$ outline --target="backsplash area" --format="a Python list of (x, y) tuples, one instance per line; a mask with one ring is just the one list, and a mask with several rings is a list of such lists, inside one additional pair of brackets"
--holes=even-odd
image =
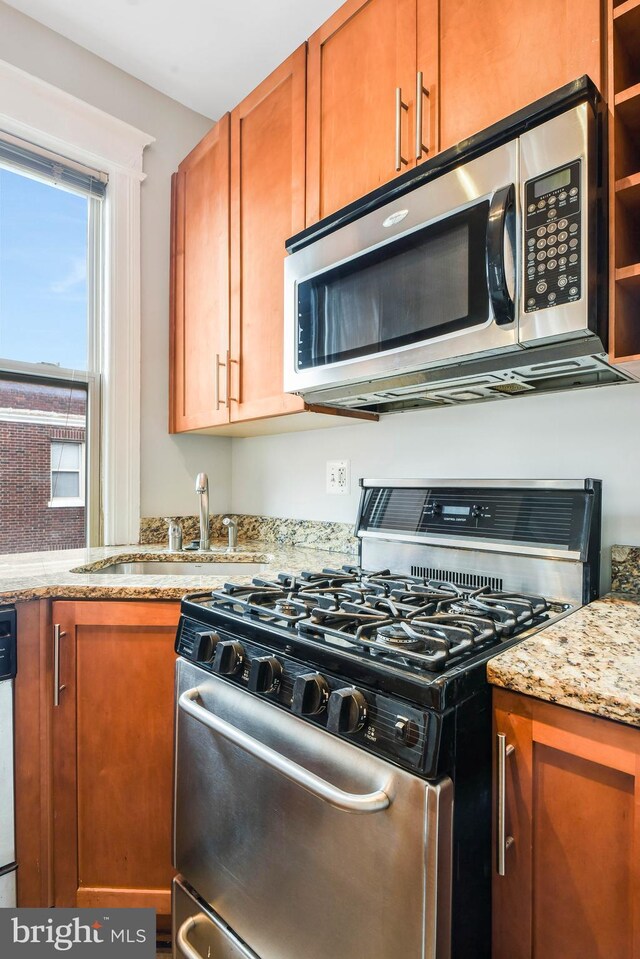
[(612, 575), (611, 590), (617, 592), (640, 593), (640, 547), (613, 545), (611, 553)]
[[(239, 546), (248, 541), (314, 548), (335, 552), (357, 553), (357, 540), (353, 533), (353, 525), (348, 523), (280, 518), (241, 514), (218, 514), (210, 517), (210, 535), (212, 540), (224, 540), (228, 534), (222, 523), (223, 515), (228, 515), (237, 522)], [(147, 517), (140, 520), (140, 544), (159, 544), (167, 542), (167, 530), (170, 519), (178, 521), (182, 525), (184, 545), (199, 538), (199, 520), (197, 516), (174, 516), (170, 517)]]

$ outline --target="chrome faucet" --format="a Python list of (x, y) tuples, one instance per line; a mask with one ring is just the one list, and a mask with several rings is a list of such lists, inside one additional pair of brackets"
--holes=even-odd
[(235, 549), (237, 546), (238, 535), (237, 534), (237, 522), (229, 517), (225, 517), (222, 521), (224, 526), (226, 526), (228, 530), (228, 549)]
[(208, 478), (206, 473), (202, 472), (196, 478), (195, 492), (200, 495), (200, 507), (199, 511), (200, 517), (200, 537), (199, 550), (208, 550), (210, 545), (209, 540), (209, 495)]

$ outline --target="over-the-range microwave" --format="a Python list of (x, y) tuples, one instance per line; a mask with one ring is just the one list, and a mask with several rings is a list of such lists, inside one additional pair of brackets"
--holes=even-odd
[(607, 320), (606, 183), (603, 110), (597, 90), (585, 76), (517, 114), (437, 156), (288, 241), (285, 262), (285, 390), (302, 394), (308, 402), (382, 412), (508, 396), (528, 392), (626, 381), (628, 377), (606, 363)]

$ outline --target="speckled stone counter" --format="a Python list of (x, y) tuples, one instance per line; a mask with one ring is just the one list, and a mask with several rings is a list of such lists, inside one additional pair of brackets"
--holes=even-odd
[[(334, 568), (354, 562), (353, 554), (254, 541), (247, 541), (230, 553), (223, 541), (218, 541), (206, 555), (192, 552), (171, 553), (165, 548), (157, 546), (127, 546), (0, 555), (0, 603), (11, 603), (46, 597), (77, 599), (179, 599), (186, 593), (218, 588), (231, 579), (240, 583), (249, 582), (255, 570), (244, 576), (239, 572), (221, 571), (219, 563), (260, 563), (260, 576), (267, 576), (283, 571), (295, 573), (305, 569)], [(126, 563), (155, 558), (172, 563), (202, 561), (201, 575), (141, 574), (113, 574), (96, 571), (114, 562)]]
[(492, 684), (537, 698), (640, 727), (640, 589), (637, 593), (614, 593), (574, 612), (559, 622), (492, 659), (488, 665), (488, 678)]
[[(354, 534), (353, 524), (334, 522), (278, 518), (257, 515), (228, 513), (211, 515), (209, 522), (211, 539), (224, 539), (226, 534), (222, 521), (224, 516), (228, 516), (237, 522), (239, 542), (258, 541), (264, 545), (275, 544), (282, 546), (307, 547), (314, 549), (356, 553), (358, 541)], [(140, 544), (153, 544), (167, 541), (168, 520), (176, 520), (182, 526), (184, 544), (199, 537), (199, 517), (193, 516), (143, 517), (140, 523)]]

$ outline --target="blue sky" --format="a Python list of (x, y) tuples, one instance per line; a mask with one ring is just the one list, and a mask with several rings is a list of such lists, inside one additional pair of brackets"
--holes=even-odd
[(88, 203), (86, 198), (0, 168), (0, 358), (30, 362), (51, 362), (67, 368), (83, 370), (87, 369), (87, 292), (86, 271)]

